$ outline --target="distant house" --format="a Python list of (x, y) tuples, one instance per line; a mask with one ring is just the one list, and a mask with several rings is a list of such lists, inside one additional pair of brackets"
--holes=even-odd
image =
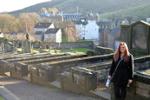
[(0, 38), (3, 38), (4, 37), (4, 33), (0, 32)]
[(38, 31), (45, 32), (49, 29), (51, 28), (55, 28), (54, 24), (52, 23), (37, 23), (34, 28), (34, 31), (37, 32)]
[(35, 34), (36, 41), (37, 40), (44, 41), (44, 36), (45, 32), (40, 31), (36, 31)]
[(35, 34), (36, 39), (42, 41), (57, 42), (62, 42), (62, 34), (61, 29), (57, 28), (56, 29), (53, 23), (39, 23), (37, 24), (36, 24), (34, 28)]
[(96, 21), (92, 20), (81, 19), (81, 21), (76, 23), (76, 28), (80, 36), (80, 40), (81, 39), (93, 40), (98, 41), (98, 34), (99, 36), (98, 32), (99, 28), (97, 24), (96, 25)]
[(62, 41), (62, 33), (61, 29), (57, 28), (51, 28), (46, 31), (47, 32), (38, 31), (34, 34), (36, 34), (36, 39), (41, 41), (45, 41), (52, 42), (61, 43)]
[(44, 36), (44, 40), (47, 41), (52, 42), (61, 43), (62, 41), (62, 33), (61, 29), (57, 28), (53, 28), (55, 29), (49, 29), (45, 32)]
[(64, 21), (76, 21), (80, 20), (81, 17), (82, 19), (82, 15), (77, 13), (67, 13), (60, 15), (62, 16)]

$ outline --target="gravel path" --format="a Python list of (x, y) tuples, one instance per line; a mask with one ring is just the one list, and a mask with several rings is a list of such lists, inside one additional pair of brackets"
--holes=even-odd
[(85, 96), (72, 93), (63, 91), (59, 89), (49, 88), (45, 87), (32, 84), (26, 81), (20, 80), (16, 80), (8, 77), (0, 76), (0, 85), (2, 85), (6, 88), (21, 100), (100, 100), (95, 98)]

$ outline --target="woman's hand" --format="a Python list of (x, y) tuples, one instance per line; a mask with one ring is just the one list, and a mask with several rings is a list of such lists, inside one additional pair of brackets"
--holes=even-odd
[(129, 85), (130, 84), (134, 81), (130, 79), (131, 80), (128, 80)]
[(108, 75), (108, 79), (111, 79), (111, 77), (112, 76)]
[(127, 87), (130, 87), (130, 84), (134, 81), (130, 79), (128, 81)]

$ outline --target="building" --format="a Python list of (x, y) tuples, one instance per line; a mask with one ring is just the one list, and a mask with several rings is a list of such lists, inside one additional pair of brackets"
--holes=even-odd
[(37, 23), (34, 28), (34, 31), (37, 32), (42, 31), (40, 32), (45, 32), (49, 29), (51, 28), (55, 28), (54, 24), (52, 23)]
[(45, 32), (44, 37), (44, 41), (52, 42), (61, 43), (62, 41), (62, 33), (61, 29), (57, 28), (53, 28), (55, 29), (49, 29)]
[(61, 43), (62, 41), (62, 32), (60, 28), (55, 28), (54, 24), (52, 23), (39, 23), (37, 24), (36, 24), (34, 28), (36, 40), (45, 41), (54, 42)]
[(150, 18), (146, 18), (146, 20), (149, 24), (150, 22)]
[(95, 20), (88, 20), (84, 18), (81, 18), (80, 21), (76, 22), (76, 26), (77, 32), (79, 35), (80, 39), (90, 40), (95, 41), (93, 42), (97, 44), (98, 40), (98, 37), (99, 33), (98, 35), (99, 31), (98, 33), (99, 28), (98, 25), (97, 25)]
[(43, 18), (46, 18), (53, 21), (55, 20), (58, 21), (74, 21), (72, 22), (80, 20), (83, 16), (82, 14), (78, 13), (63, 13), (53, 14), (55, 15), (48, 13), (45, 13), (41, 14), (42, 19)]
[(0, 38), (3, 38), (4, 37), (4, 33), (0, 32)]
[(81, 19), (82, 17), (82, 15), (78, 13), (64, 13), (59, 15), (63, 16), (62, 17), (64, 22), (65, 21), (77, 21)]

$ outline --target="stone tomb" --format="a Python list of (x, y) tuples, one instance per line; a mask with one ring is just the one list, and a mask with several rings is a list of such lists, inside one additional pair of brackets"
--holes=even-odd
[(141, 20), (141, 21), (136, 22), (131, 24), (132, 25), (122, 25), (121, 28), (121, 34), (120, 39), (121, 41), (125, 41), (127, 44), (129, 48), (133, 53), (133, 54), (138, 56), (141, 55), (145, 55), (150, 54), (150, 41), (149, 43), (150, 39), (150, 23), (146, 22)]
[(47, 66), (46, 64), (42, 66), (37, 65), (36, 67), (30, 66), (30, 79), (32, 83), (38, 84), (46, 86), (51, 86), (50, 83), (51, 82), (55, 80), (55, 72), (52, 68), (51, 66)]
[(91, 90), (95, 90), (97, 87), (97, 77), (96, 72), (93, 71), (85, 68), (79, 67), (75, 67), (77, 68), (72, 68), (70, 72), (65, 72), (61, 74), (61, 80), (60, 78), (61, 88), (64, 90), (71, 91), (77, 93), (81, 93), (85, 94), (89, 92)]
[[(93, 65), (97, 63), (101, 63), (103, 61), (108, 60), (112, 58), (112, 54), (110, 54), (106, 55), (93, 56), (89, 57), (81, 57), (83, 58), (79, 57), (81, 58), (67, 59), (65, 60), (63, 59), (59, 61), (49, 62), (50, 63), (45, 63), (34, 65), (31, 66), (35, 68), (36, 68), (36, 66), (46, 66), (44, 65), (49, 66), (51, 66), (51, 71), (52, 69), (54, 73), (55, 71), (55, 76), (53, 77), (57, 78), (55, 80), (60, 77), (56, 77), (60, 75), (58, 74), (65, 72), (63, 71), (69, 70), (73, 67), (85, 66), (89, 66), (89, 65), (93, 64)], [(37, 67), (38, 70), (39, 67)], [(52, 77), (51, 75), (50, 77)], [(32, 77), (31, 79), (33, 79)]]
[[(20, 61), (35, 59), (39, 58), (39, 59), (41, 58), (42, 59), (50, 57), (55, 57), (52, 55), (48, 55), (50, 54), (44, 55), (46, 54), (32, 55), (33, 54), (28, 55), (24, 54), (25, 55), (21, 54), (19, 56), (17, 55), (11, 55), (10, 57), (6, 56), (7, 57), (1, 57), (0, 64), (0, 71), (3, 75), (5, 72), (11, 72), (11, 76), (14, 77), (18, 76), (18, 77), (26, 74), (24, 73), (27, 73), (28, 69), (27, 65), (24, 63), (20, 63)], [(20, 73), (20, 75), (17, 75), (18, 74)], [(16, 75), (14, 75), (15, 74), (16, 72)], [(55, 56), (57, 56), (56, 54)], [(60, 56), (59, 54), (58, 56)]]
[(11, 77), (16, 77), (14, 78), (23, 79), (21, 78), (26, 77), (30, 78), (28, 76), (30, 71), (29, 66), (30, 65), (38, 64), (43, 63), (54, 61), (65, 59), (68, 59), (80, 57), (84, 57), (85, 55), (72, 56), (68, 55), (62, 56), (63, 55), (59, 55), (51, 56), (53, 55), (49, 56), (44, 56), (46, 55), (39, 57), (38, 56), (38, 60), (35, 56), (35, 58), (31, 57), (33, 58), (23, 59), (18, 59), (18, 61), (14, 59), (14, 61), (12, 60), (9, 62), (12, 63), (14, 66), (14, 70), (11, 71)]
[(136, 89), (135, 87), (136, 94), (137, 94), (148, 99), (149, 98), (150, 100), (150, 74), (147, 74), (144, 72), (149, 71), (150, 71), (150, 67), (148, 70), (140, 71), (141, 72), (136, 72), (135, 76), (136, 82)]

